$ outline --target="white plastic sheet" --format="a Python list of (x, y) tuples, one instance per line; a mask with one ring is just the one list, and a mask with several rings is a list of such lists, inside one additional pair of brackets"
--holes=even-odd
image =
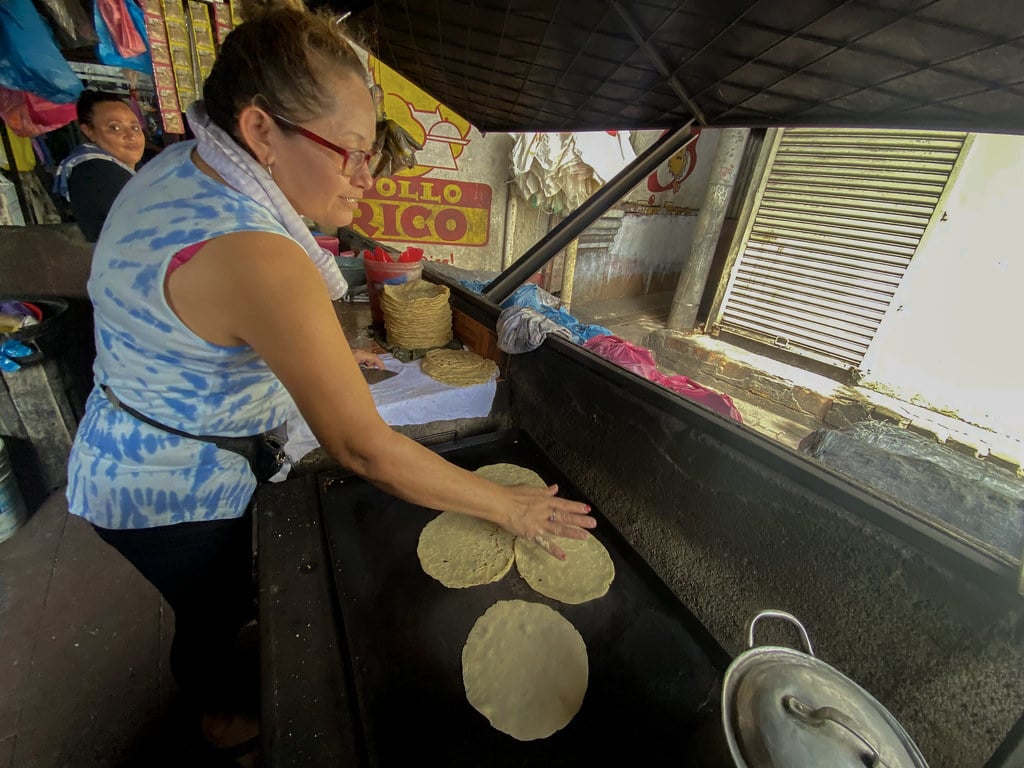
[(516, 134), (511, 159), (513, 181), (521, 196), (533, 205), (554, 214), (563, 214), (576, 208), (636, 157), (630, 144), (628, 132), (620, 131), (615, 133), (603, 132), (560, 133), (530, 133)]
[[(403, 363), (388, 355), (381, 355), (386, 367), (398, 375), (370, 386), (370, 390), (379, 413), (386, 423), (393, 426), (413, 425), (451, 419), (485, 417), (490, 413), (496, 392), (496, 381), (492, 380), (483, 384), (459, 387), (443, 384), (422, 373), (419, 360)], [(297, 409), (293, 406), (288, 421), (285, 452), (293, 464), (318, 447), (319, 443)], [(274, 481), (283, 480), (288, 475), (286, 470), (274, 477)]]

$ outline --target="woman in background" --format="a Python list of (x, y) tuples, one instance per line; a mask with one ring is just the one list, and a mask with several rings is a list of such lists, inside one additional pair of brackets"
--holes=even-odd
[(80, 95), (77, 104), (77, 116), (80, 128), (88, 141), (73, 150), (58, 168), (55, 183), (55, 191), (69, 201), (77, 224), (88, 242), (96, 242), (112, 204), (121, 190), (134, 174), (145, 148), (145, 136), (135, 112), (117, 95), (87, 90)]

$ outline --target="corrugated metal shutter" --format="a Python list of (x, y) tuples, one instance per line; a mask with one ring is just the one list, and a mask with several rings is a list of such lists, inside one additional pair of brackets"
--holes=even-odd
[(749, 234), (732, 271), (716, 326), (844, 368), (855, 367), (860, 363), (931, 218), (967, 136), (959, 133), (819, 129), (790, 129), (782, 133)]

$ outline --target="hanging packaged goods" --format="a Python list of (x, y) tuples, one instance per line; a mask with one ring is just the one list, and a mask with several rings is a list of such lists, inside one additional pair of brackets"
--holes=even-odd
[(162, 0), (161, 5), (163, 11), (171, 60), (178, 97), (180, 113), (185, 111), (197, 97), (197, 86), (192, 57), (192, 43), (184, 8), (179, 0)]
[(183, 118), (179, 110), (179, 99), (163, 10), (160, 0), (144, 0), (143, 7), (153, 66), (154, 87), (161, 118), (165, 133), (184, 134)]
[(179, 0), (143, 0), (153, 63), (153, 72), (164, 129), (169, 133), (184, 133), (183, 113), (194, 100), (201, 98), (202, 84), (212, 69), (218, 47), (233, 28), (235, 16), (229, 3), (218, 0), (186, 0), (186, 5)]
[(212, 68), (216, 53), (209, 6), (207, 3), (196, 0), (188, 0), (188, 11), (191, 24), (192, 42), (198, 64), (198, 74), (197, 89), (201, 92), (202, 85)]
[(227, 35), (233, 29), (234, 25), (232, 18), (232, 13), (230, 5), (226, 2), (216, 0), (210, 4), (213, 15), (214, 24), (213, 31), (215, 44), (219, 47), (223, 42)]

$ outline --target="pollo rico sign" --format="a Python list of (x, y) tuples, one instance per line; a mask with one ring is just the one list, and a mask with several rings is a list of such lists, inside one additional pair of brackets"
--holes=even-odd
[[(466, 120), (370, 55), (367, 65), (383, 95), (381, 110), (423, 147), (416, 154), (416, 165), (386, 177), (376, 179), (372, 189), (365, 190), (352, 224), (354, 229), (375, 240), (424, 247), (432, 259), (454, 261), (457, 252), (463, 260), (474, 261), (478, 254), (491, 254), (490, 230), (496, 161), (481, 143), (470, 152), (471, 145), (483, 140)], [(504, 211), (503, 201), (497, 204)]]
[(379, 178), (359, 203), (353, 225), (368, 236), (377, 240), (397, 240), (408, 243), (471, 246), (482, 246), (488, 243), (491, 206), (491, 187), (485, 184), (447, 179), (396, 176), (392, 178)]

